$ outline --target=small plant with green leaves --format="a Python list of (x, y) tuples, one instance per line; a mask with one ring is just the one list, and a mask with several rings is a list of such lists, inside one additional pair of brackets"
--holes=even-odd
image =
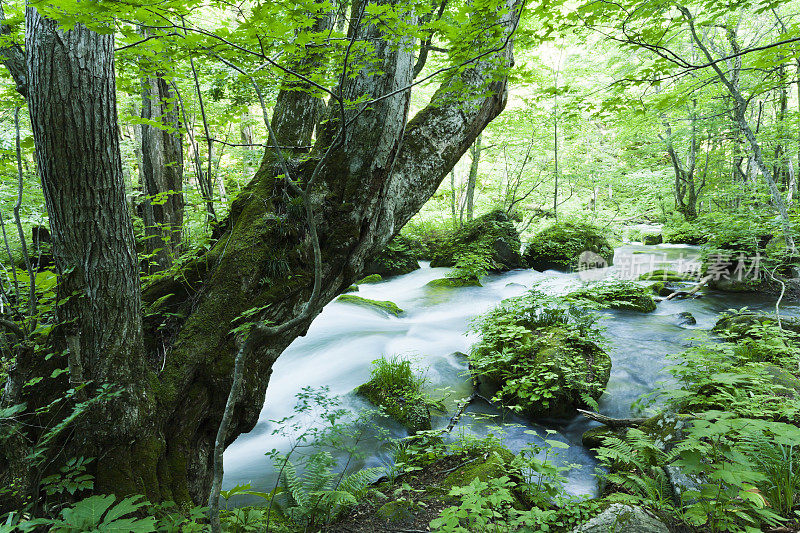
[(480, 381), (497, 387), (496, 399), (508, 407), (531, 417), (545, 417), (562, 418), (572, 416), (576, 407), (596, 407), (596, 402), (602, 394), (610, 375), (611, 359), (598, 343), (602, 338), (596, 315), (586, 308), (548, 296), (535, 290), (524, 296), (507, 300), (475, 322), (474, 329), (482, 338), (470, 351), (470, 363), (473, 374)]
[(358, 387), (355, 391), (366, 398), (372, 403), (380, 408), (390, 417), (401, 423), (412, 433), (431, 428), (431, 420), (430, 409), (440, 407), (424, 391), (425, 378), (414, 370), (410, 360), (401, 356), (395, 355), (381, 357), (373, 362), (370, 381)]

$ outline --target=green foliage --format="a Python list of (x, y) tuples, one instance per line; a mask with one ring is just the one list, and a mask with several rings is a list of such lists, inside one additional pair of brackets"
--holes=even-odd
[(281, 469), (280, 485), (275, 500), (277, 513), (290, 523), (303, 528), (315, 528), (338, 517), (350, 507), (355, 506), (366, 493), (371, 482), (383, 470), (379, 468), (363, 469), (347, 475), (334, 473), (332, 469), (336, 462), (328, 452), (316, 452), (306, 462), (304, 472), (298, 473), (294, 464), (284, 458), (278, 458), (277, 464)]
[(570, 415), (575, 407), (596, 407), (596, 400), (601, 396), (610, 374), (610, 358), (596, 343), (601, 337), (596, 315), (589, 310), (572, 302), (562, 302), (534, 290), (524, 296), (506, 300), (499, 306), (476, 321), (474, 328), (482, 337), (470, 352), (471, 367), (474, 374), (499, 386), (496, 398), (510, 408), (534, 417), (539, 416), (565, 417)]
[(431, 428), (431, 420), (430, 409), (439, 406), (423, 390), (425, 382), (424, 376), (416, 373), (413, 368), (410, 360), (397, 355), (387, 357), (383, 356), (373, 362), (370, 381), (357, 387), (356, 392), (366, 398), (381, 409), (390, 417), (401, 423), (413, 433)]
[(563, 488), (567, 480), (562, 474), (576, 465), (555, 466), (551, 463), (558, 457), (557, 449), (569, 448), (565, 443), (547, 438), (544, 446), (529, 445), (516, 456), (508, 468), (508, 474), (483, 480), (476, 477), (468, 485), (454, 486), (448, 494), (461, 500), (460, 504), (444, 508), (438, 517), (429, 524), (432, 530), (449, 533), (536, 531), (566, 531), (587, 520), (598, 511), (598, 505), (568, 495)]
[(59, 519), (39, 519), (30, 521), (19, 526), (24, 532), (38, 526), (48, 526), (53, 533), (64, 533), (117, 532), (124, 531), (132, 533), (148, 533), (156, 531), (156, 522), (153, 517), (137, 518), (127, 516), (137, 513), (149, 503), (142, 500), (142, 496), (133, 496), (124, 499), (115, 504), (117, 500), (114, 495), (96, 495), (77, 502), (74, 506), (63, 509)]
[(647, 312), (655, 311), (656, 307), (650, 288), (632, 281), (622, 280), (605, 280), (600, 282), (590, 284), (570, 293), (566, 298), (578, 301), (592, 301), (609, 308)]

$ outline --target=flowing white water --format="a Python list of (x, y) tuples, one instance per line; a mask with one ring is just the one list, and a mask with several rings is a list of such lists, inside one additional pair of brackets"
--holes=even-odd
[[(275, 484), (276, 470), (264, 454), (272, 449), (289, 450), (292, 436), (272, 434), (276, 425), (272, 422), (293, 414), (296, 394), (306, 387), (329, 387), (330, 394), (341, 397), (342, 406), (356, 414), (372, 406), (352, 393), (354, 388), (369, 380), (371, 362), (382, 355), (401, 354), (417, 357), (417, 367), (426, 370), (432, 397), (442, 397), (447, 386), (446, 404), (451, 414), (457, 401), (471, 393), (465, 358), (455, 353), (468, 351), (476, 336), (469, 332), (471, 320), (499, 303), (503, 299), (524, 294), (534, 283), (544, 283), (547, 291), (559, 292), (581, 281), (577, 274), (520, 270), (487, 277), (482, 286), (433, 291), (424, 284), (446, 275), (449, 269), (424, 267), (418, 271), (378, 283), (361, 285), (358, 295), (369, 299), (393, 301), (406, 312), (399, 317), (341, 302), (331, 302), (313, 323), (305, 337), (299, 338), (283, 353), (274, 366), (259, 422), (252, 432), (241, 436), (229, 447), (224, 456), (224, 488), (249, 482), (254, 489), (270, 491)], [(774, 298), (752, 293), (734, 294), (712, 293), (701, 299), (660, 302), (656, 311), (646, 314), (627, 311), (610, 311), (604, 323), (613, 367), (607, 390), (600, 402), (600, 411), (612, 417), (631, 416), (631, 403), (642, 394), (652, 391), (658, 381), (669, 378), (662, 370), (667, 363), (666, 356), (684, 351), (698, 330), (711, 329), (720, 311), (745, 306), (768, 311), (774, 309)], [(482, 402), (474, 402), (466, 413), (493, 415), (494, 420), (464, 415), (457, 430), (484, 436), (500, 424), (505, 445), (515, 452), (537, 438), (526, 431), (534, 430), (542, 436), (547, 427), (559, 431), (555, 438), (571, 444), (558, 460), (582, 466), (568, 473), (570, 493), (595, 494), (597, 485), (594, 475), (597, 460), (581, 444), (581, 434), (592, 425), (581, 417), (561, 423), (534, 423), (500, 411)], [(695, 254), (697, 248), (671, 245), (653, 246), (630, 245), (617, 249), (617, 265), (608, 271), (621, 273), (629, 261), (623, 258), (641, 252), (664, 254), (667, 261), (678, 259), (681, 254)], [(367, 458), (350, 466), (380, 466), (391, 459), (375, 440), (365, 440), (361, 446)], [(697, 320), (696, 326), (678, 326), (677, 313), (689, 310)], [(405, 430), (388, 419), (377, 420), (395, 437), (405, 436)], [(435, 417), (434, 426), (445, 426), (448, 420), (447, 415)], [(783, 312), (795, 315), (799, 312), (796, 306), (783, 306)], [(658, 257), (644, 269), (660, 268)], [(322, 426), (324, 421), (311, 419), (311, 424)]]

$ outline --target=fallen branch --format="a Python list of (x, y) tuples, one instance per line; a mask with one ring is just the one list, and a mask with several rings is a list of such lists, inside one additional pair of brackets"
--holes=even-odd
[(646, 418), (613, 418), (594, 412), (581, 409), (578, 409), (578, 412), (588, 419), (595, 421), (612, 428), (637, 427), (643, 424), (650, 419)]
[(671, 294), (665, 298), (666, 301), (671, 300), (674, 298), (679, 297), (684, 298), (692, 296), (696, 293), (714, 277), (712, 275), (708, 275), (703, 278), (691, 289), (687, 291), (681, 290), (676, 291)]

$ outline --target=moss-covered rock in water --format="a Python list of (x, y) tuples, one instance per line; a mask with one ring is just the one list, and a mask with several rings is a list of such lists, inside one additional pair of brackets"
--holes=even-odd
[(452, 278), (442, 278), (433, 280), (427, 283), (426, 286), (436, 288), (455, 288), (473, 286), (482, 286), (478, 278), (454, 277)]
[(391, 240), (383, 250), (369, 261), (367, 263), (364, 270), (365, 274), (376, 274), (382, 276), (392, 276), (406, 274), (411, 272), (420, 268), (417, 258), (417, 245), (407, 237), (401, 235), (397, 235)]
[(502, 211), (498, 210), (487, 214), (467, 223), (439, 242), (437, 248), (433, 251), (431, 263), (431, 267), (450, 267), (455, 266), (461, 257), (468, 255), (480, 256), (485, 258), (490, 270), (501, 271), (522, 267), (523, 263), (520, 253), (521, 244), (518, 233), (509, 217)]
[[(739, 338), (745, 337), (751, 329), (766, 325), (772, 325), (777, 327), (777, 323), (775, 315), (766, 313), (744, 312), (745, 313), (725, 314), (720, 317), (712, 329), (716, 333), (724, 333)], [(781, 316), (781, 327), (800, 335), (800, 319), (795, 317)]]
[(347, 303), (371, 309), (378, 310), (382, 312), (396, 316), (400, 316), (404, 311), (393, 302), (387, 301), (370, 300), (359, 296), (349, 294), (345, 294), (338, 297), (337, 301), (344, 303)]
[(684, 274), (674, 271), (662, 269), (659, 269), (640, 275), (638, 279), (644, 281), (653, 281), (676, 282), (692, 281), (692, 278), (690, 274), (684, 273)]
[(355, 285), (377, 283), (382, 281), (382, 276), (378, 274), (371, 274), (364, 277), (355, 283)]
[(642, 242), (646, 245), (657, 245), (663, 243), (663, 238), (662, 234), (658, 233), (644, 233)]
[(596, 258), (592, 263), (605, 262), (608, 266), (613, 263), (614, 251), (609, 242), (599, 229), (588, 224), (570, 223), (557, 223), (542, 231), (532, 238), (528, 243), (524, 253), (524, 258), (530, 267), (536, 270), (542, 271), (550, 269), (565, 271), (570, 271), (578, 269), (580, 261), (586, 258)]
[(569, 293), (568, 298), (578, 300), (582, 299), (595, 302), (613, 309), (628, 310), (643, 312), (650, 312), (656, 310), (656, 304), (652, 294), (652, 288), (640, 285), (634, 282), (613, 280), (615, 281), (602, 281)]
[(431, 429), (431, 423), (430, 402), (416, 393), (411, 393), (401, 388), (388, 388), (381, 385), (374, 379), (356, 388), (356, 393), (364, 397), (375, 405), (381, 408), (388, 416), (407, 428), (411, 434), (421, 431)]
[(665, 243), (696, 245), (703, 244), (708, 241), (708, 237), (707, 232), (697, 225), (686, 221), (665, 225), (663, 229), (663, 238)]
[(480, 345), (470, 356), (471, 369), (484, 392), (495, 395), (504, 405), (531, 418), (569, 418), (574, 416), (577, 408), (589, 408), (603, 393), (610, 377), (611, 360), (608, 354), (592, 341), (582, 337), (579, 332), (561, 325), (539, 327), (535, 332), (523, 333), (513, 347), (499, 342), (497, 346)]

